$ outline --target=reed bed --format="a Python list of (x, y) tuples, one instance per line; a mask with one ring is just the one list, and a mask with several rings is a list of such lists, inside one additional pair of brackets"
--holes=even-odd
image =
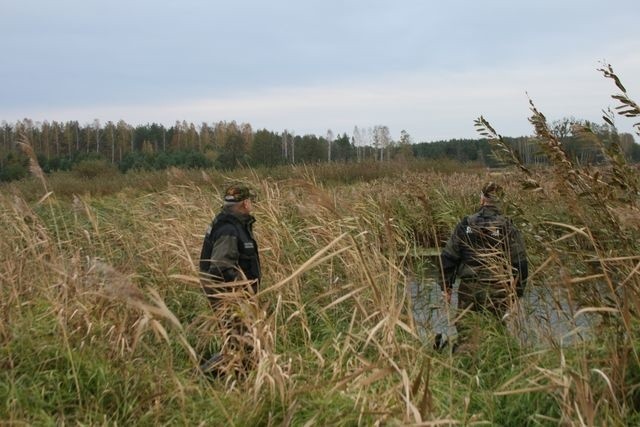
[[(360, 179), (352, 166), (290, 168), (289, 173), (243, 170), (231, 174), (170, 170), (160, 175), (127, 178), (149, 180), (149, 186), (123, 186), (105, 193), (57, 194), (53, 180), (40, 175), (26, 187), (7, 186), (0, 196), (0, 307), (1, 419), (8, 424), (277, 425), (620, 425), (640, 423), (638, 336), (639, 280), (637, 193), (571, 164), (564, 169), (528, 170), (526, 174), (475, 169), (458, 173), (426, 167), (397, 167)], [(458, 220), (476, 207), (478, 188), (487, 179), (500, 181), (507, 189), (506, 210), (525, 234), (532, 270), (529, 289), (545, 289), (553, 297), (545, 308), (574, 322), (574, 328), (561, 337), (540, 325), (534, 340), (520, 341), (517, 321), (507, 329), (491, 318), (475, 315), (476, 338), (467, 351), (455, 353), (432, 350), (433, 329), (420, 330), (414, 318), (409, 286), (417, 281), (433, 287), (437, 280), (436, 261), (426, 248), (436, 251)], [(256, 231), (263, 261), (263, 285), (258, 295), (236, 306), (249, 331), (254, 368), (242, 374), (213, 380), (197, 370), (199, 357), (224, 345), (216, 319), (200, 290), (197, 267), (203, 231), (219, 207), (220, 190), (227, 179), (242, 179), (258, 190)], [(577, 340), (581, 316), (592, 315), (588, 338)], [(636, 176), (626, 168), (622, 179), (629, 184)], [(338, 181), (341, 171), (354, 177)], [(525, 322), (524, 312), (513, 318)]]
[[(542, 150), (547, 152), (551, 164), (539, 170), (525, 166), (484, 118), (476, 124), (512, 167), (498, 173), (471, 166), (462, 172), (418, 162), (294, 167), (258, 171), (243, 169), (230, 173), (171, 170), (160, 173), (129, 174), (114, 186), (92, 180), (81, 182), (68, 175), (45, 177), (32, 155), (32, 180), (3, 187), (0, 193), (0, 377), (0, 418), (5, 424), (175, 425), (640, 425), (640, 374), (639, 341), (640, 277), (638, 169), (625, 163), (613, 144), (603, 148), (609, 163), (596, 168), (572, 163), (532, 102), (532, 121)], [(436, 254), (458, 220), (475, 209), (482, 182), (496, 180), (506, 188), (505, 209), (525, 235), (531, 269), (528, 294), (545, 296), (537, 304), (514, 306), (506, 325), (478, 314), (471, 315), (474, 337), (463, 351), (433, 350), (434, 325), (416, 321), (416, 307), (438, 308), (453, 319), (439, 299), (420, 301), (414, 287), (433, 288), (438, 282)], [(263, 263), (263, 282), (259, 294), (236, 302), (236, 309), (246, 328), (253, 366), (222, 378), (213, 379), (198, 371), (199, 358), (226, 345), (216, 318), (200, 289), (197, 267), (204, 230), (219, 207), (220, 193), (229, 179), (242, 180), (258, 190), (256, 231)], [(637, 108), (614, 78), (624, 95), (617, 98), (627, 108)], [(562, 317), (568, 329), (559, 332), (553, 322)]]

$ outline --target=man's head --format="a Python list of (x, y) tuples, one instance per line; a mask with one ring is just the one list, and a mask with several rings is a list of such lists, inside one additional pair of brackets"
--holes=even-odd
[(495, 204), (501, 201), (504, 194), (503, 188), (498, 184), (494, 182), (488, 182), (483, 185), (481, 192), (481, 204)]
[(247, 186), (243, 184), (232, 184), (225, 189), (223, 196), (224, 206), (232, 208), (241, 213), (249, 213), (252, 209), (252, 201), (256, 199), (256, 194)]

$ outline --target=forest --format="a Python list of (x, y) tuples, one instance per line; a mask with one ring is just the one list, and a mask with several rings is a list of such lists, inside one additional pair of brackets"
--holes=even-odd
[[(123, 121), (102, 123), (98, 120), (82, 125), (78, 121), (58, 122), (35, 122), (29, 118), (12, 124), (3, 121), (0, 130), (0, 181), (12, 181), (28, 176), (28, 156), (20, 150), (18, 142), (21, 136), (29, 140), (44, 173), (73, 170), (81, 176), (99, 174), (103, 171), (160, 170), (170, 167), (232, 169), (239, 167), (269, 167), (293, 164), (304, 164), (421, 158), (438, 160), (447, 159), (459, 162), (474, 162), (486, 167), (497, 167), (502, 165), (492, 154), (490, 141), (486, 138), (415, 142), (407, 131), (402, 130), (398, 140), (392, 140), (388, 126), (380, 125), (368, 128), (354, 127), (352, 134), (334, 135), (330, 129), (324, 136), (308, 135), (297, 135), (292, 131), (275, 132), (267, 129), (254, 130), (249, 123), (222, 122), (196, 124), (178, 121), (170, 127), (155, 123), (134, 126)], [(570, 157), (582, 164), (598, 164), (603, 162), (601, 146), (619, 145), (629, 162), (640, 161), (640, 147), (629, 133), (618, 133), (610, 123), (598, 124), (570, 117), (552, 122), (549, 127)], [(538, 150), (539, 140), (535, 135), (503, 138), (524, 164), (548, 164), (545, 156)]]

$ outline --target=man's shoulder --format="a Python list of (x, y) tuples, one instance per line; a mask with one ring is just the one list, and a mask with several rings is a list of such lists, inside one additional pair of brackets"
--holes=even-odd
[(466, 217), (463, 225), (466, 226), (483, 228), (488, 226), (493, 227), (500, 227), (513, 228), (512, 220), (497, 209), (489, 209), (483, 208), (478, 211)]
[(212, 233), (216, 235), (234, 233), (239, 225), (238, 220), (234, 216), (224, 212), (220, 212), (214, 219), (212, 223)]

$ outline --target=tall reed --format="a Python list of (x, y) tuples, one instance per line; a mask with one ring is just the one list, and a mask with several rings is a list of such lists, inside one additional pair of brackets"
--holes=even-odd
[[(44, 176), (35, 184), (10, 185), (0, 195), (0, 365), (1, 419), (12, 424), (31, 424), (394, 425), (539, 425), (620, 425), (639, 422), (638, 304), (639, 278), (636, 171), (617, 156), (605, 167), (588, 167), (571, 163), (532, 102), (532, 121), (542, 148), (555, 160), (551, 169), (531, 169), (520, 165), (499, 174), (476, 168), (461, 172), (418, 166), (375, 169), (375, 180), (362, 180), (350, 164), (265, 171), (240, 170), (230, 174), (173, 170), (158, 174), (128, 175), (130, 182), (147, 182), (102, 192), (66, 193)], [(563, 336), (556, 335), (542, 314), (539, 325), (504, 325), (481, 315), (472, 315), (476, 333), (472, 352), (437, 352), (432, 349), (433, 328), (414, 319), (416, 303), (433, 309), (441, 302), (410, 300), (411, 285), (435, 286), (437, 276), (434, 256), (458, 220), (476, 207), (478, 187), (489, 178), (506, 186), (506, 210), (525, 234), (532, 270), (528, 291), (543, 290), (554, 297), (546, 308), (548, 316), (565, 316), (574, 326)], [(221, 188), (227, 179), (241, 179), (259, 190), (256, 229), (265, 273), (259, 294), (236, 305), (248, 331), (255, 367), (243, 374), (213, 381), (197, 370), (199, 357), (224, 345), (218, 320), (201, 293), (197, 265), (204, 230), (219, 207)], [(497, 145), (501, 140), (486, 120), (477, 122)], [(533, 340), (521, 341), (517, 327), (536, 334)], [(590, 318), (590, 331), (584, 335), (582, 317)]]

